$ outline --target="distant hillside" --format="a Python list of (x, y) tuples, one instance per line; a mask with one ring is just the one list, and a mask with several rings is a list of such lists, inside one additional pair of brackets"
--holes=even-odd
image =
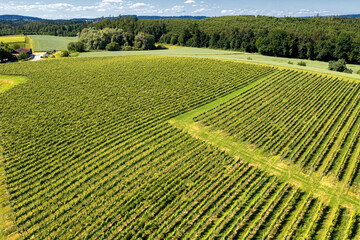
[[(147, 16), (127, 15), (123, 15), (121, 16), (125, 17), (129, 16), (136, 17), (139, 19), (150, 19), (154, 20), (161, 19), (186, 19), (199, 20), (208, 18), (210, 17), (202, 16)], [(35, 17), (18, 15), (0, 15), (0, 20), (11, 21), (36, 21), (47, 20), (45, 19)], [(70, 20), (75, 21), (96, 21), (101, 20), (100, 16), (99, 18), (83, 18), (63, 19), (57, 19), (55, 20), (62, 21)], [(339, 15), (336, 17), (343, 17), (360, 18), (360, 14), (353, 14), (349, 15)], [(115, 18), (113, 17), (104, 17), (110, 19)], [(314, 16), (307, 16), (309, 17), (304, 17), (307, 18), (311, 18)]]
[(338, 17), (347, 17), (356, 18), (360, 18), (360, 14), (355, 14), (351, 15), (342, 15)]
[[(155, 20), (160, 19), (188, 19), (199, 20), (204, 19), (209, 17), (203, 16), (146, 16), (128, 15), (122, 15), (122, 17), (136, 17), (139, 19), (151, 19)], [(90, 21), (101, 20), (101, 18), (74, 18), (70, 20), (81, 21)], [(113, 17), (107, 17), (105, 18), (112, 19), (113, 19)]]
[[(136, 17), (139, 19), (192, 19), (199, 20), (207, 18), (206, 16), (145, 16), (127, 15), (122, 16), (124, 17), (129, 16)], [(11, 21), (20, 21), (18, 20), (27, 21), (37, 21), (46, 20), (44, 19), (35, 17), (16, 15), (0, 15), (0, 20)], [(67, 19), (66, 20), (81, 21), (90, 21), (99, 20), (102, 18), (74, 18), (72, 19)], [(110, 19), (113, 17), (105, 17)], [(58, 20), (64, 20), (66, 19), (57, 19)]]
[(20, 21), (18, 20), (27, 21), (38, 21), (43, 20), (43, 19), (35, 17), (26, 16), (18, 15), (0, 15), (0, 20), (15, 21)]

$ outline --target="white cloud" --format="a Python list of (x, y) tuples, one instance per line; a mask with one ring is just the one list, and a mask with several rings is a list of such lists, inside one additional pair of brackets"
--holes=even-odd
[(185, 9), (185, 7), (183, 6), (179, 6), (177, 5), (173, 7), (168, 9), (164, 9), (163, 11), (159, 11), (160, 14), (166, 13), (172, 15), (181, 14), (186, 12)]
[(192, 12), (195, 14), (202, 13), (208, 11), (208, 9), (202, 8), (200, 9), (198, 9)]
[(136, 4), (131, 4), (129, 7), (129, 8), (134, 9), (142, 8), (151, 6), (149, 4), (141, 3), (134, 3)]
[(233, 10), (221, 10), (221, 13), (225, 15), (234, 15), (235, 13), (235, 11)]
[(332, 12), (322, 9), (305, 9), (279, 10), (267, 11), (259, 9), (244, 9), (240, 8), (228, 9), (221, 9), (218, 4), (211, 4), (206, 1), (200, 0), (183, 0), (184, 4), (177, 5), (167, 8), (162, 8), (148, 3), (140, 2), (136, 2), (136, 0), (95, 0), (96, 3), (80, 4), (74, 3), (79, 1), (67, 2), (70, 0), (63, 0), (64, 2), (49, 3), (45, 5), (44, 1), (35, 0), (30, 4), (26, 4), (22, 1), (0, 1), (0, 14), (18, 14), (31, 15), (49, 19), (70, 18), (89, 18), (112, 15), (116, 16), (129, 14), (144, 15), (159, 15), (163, 16), (186, 15), (206, 15), (210, 16), (231, 15), (262, 15), (282, 17), (285, 16), (294, 16), (298, 17), (305, 16), (314, 16), (319, 13), (321, 15), (335, 15), (340, 13), (336, 12)]
[(102, 0), (103, 3), (122, 3), (125, 1), (121, 0)]

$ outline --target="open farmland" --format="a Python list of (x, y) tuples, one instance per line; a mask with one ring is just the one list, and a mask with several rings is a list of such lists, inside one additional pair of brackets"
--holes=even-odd
[(27, 40), (28, 40), (26, 36), (22, 35), (11, 35), (7, 36), (0, 36), (0, 44), (2, 41), (2, 43), (10, 45), (11, 47), (18, 48), (28, 47), (28, 45)]
[[(328, 70), (329, 63), (325, 62), (309, 60), (278, 57), (267, 56), (256, 53), (248, 53), (236, 51), (224, 50), (220, 50), (201, 48), (182, 47), (170, 45), (166, 45), (169, 49), (162, 50), (142, 51), (95, 51), (80, 53), (79, 57), (101, 57), (137, 55), (166, 56), (188, 57), (207, 58), (211, 58), (233, 60), (251, 63), (257, 63), (277, 66), (284, 67), (288, 67), (311, 71), (344, 77), (348, 77), (355, 78), (360, 80), (360, 74), (356, 74), (356, 72), (360, 71), (360, 65), (352, 64), (347, 64), (347, 66), (355, 72), (352, 74)], [(299, 61), (304, 61), (307, 65), (306, 67), (297, 65)], [(293, 62), (295, 64), (289, 64), (289, 61)]]
[[(257, 92), (280, 79), (295, 85), (298, 78), (318, 79), (314, 76), (294, 71), (287, 71), (259, 65), (209, 59), (143, 56), (128, 56), (111, 58), (84, 58), (3, 65), (0, 69), (1, 74), (23, 74), (30, 80), (0, 95), (0, 117), (6, 184), (17, 230), (26, 239), (176, 239), (180, 238), (205, 239), (310, 239), (359, 239), (359, 214), (353, 204), (330, 201), (324, 196), (319, 196), (305, 189), (259, 169), (228, 153), (169, 124), (172, 118), (198, 108), (237, 91), (243, 90), (242, 96), (251, 92)], [(355, 83), (333, 80), (335, 84), (355, 90)], [(325, 81), (332, 83), (328, 78), (318, 76), (326, 87)]]
[(74, 42), (78, 39), (75, 37), (61, 37), (57, 36), (39, 35), (30, 35), (32, 47), (33, 47), (34, 51), (39, 52), (51, 51), (56, 50), (66, 50), (67, 48), (68, 43), (73, 42)]
[(262, 84), (257, 86), (225, 103), (195, 118), (204, 124), (227, 132), (235, 139), (252, 143), (273, 155), (278, 155), (290, 164), (296, 164), (305, 172), (309, 174), (318, 174), (332, 182), (345, 185), (355, 193), (359, 192), (360, 148), (360, 107), (359, 96), (360, 84), (356, 82), (341, 80), (316, 74), (312, 74), (293, 70), (284, 70), (270, 78)]

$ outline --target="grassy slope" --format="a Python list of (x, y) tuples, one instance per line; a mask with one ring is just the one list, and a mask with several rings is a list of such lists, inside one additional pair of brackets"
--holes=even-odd
[(32, 40), (34, 51), (39, 52), (45, 51), (60, 50), (66, 50), (67, 48), (68, 43), (71, 42), (76, 41), (76, 37), (59, 37), (55, 36), (39, 35), (29, 35)]
[[(8, 194), (7, 190), (5, 186), (5, 175), (4, 170), (2, 164), (2, 156), (0, 153), (0, 239), (16, 239), (20, 236), (16, 232), (15, 226), (11, 220), (12, 211), (9, 205), (8, 198)], [(0, 93), (4, 92), (10, 89), (18, 84), (26, 82), (27, 78), (20, 76), (5, 76), (1, 75), (0, 78)], [(7, 236), (8, 233), (11, 233), (11, 236)]]
[[(80, 57), (94, 57), (115, 56), (138, 55), (170, 56), (189, 57), (217, 58), (222, 59), (237, 60), (249, 62), (253, 62), (265, 64), (292, 68), (318, 72), (340, 76), (345, 77), (355, 78), (360, 80), (360, 75), (355, 73), (360, 69), (360, 65), (347, 65), (350, 69), (354, 70), (354, 74), (349, 74), (337, 72), (332, 71), (328, 70), (328, 63), (324, 62), (317, 61), (283, 58), (265, 56), (257, 54), (251, 54), (231, 51), (219, 50), (208, 49), (202, 48), (195, 48), (181, 47), (175, 48), (171, 47), (167, 50), (139, 51), (123, 51), (115, 52), (99, 51), (83, 53), (80, 54)], [(301, 61), (307, 62), (307, 67), (301, 67), (296, 64)], [(294, 63), (292, 65), (288, 63), (290, 61)]]
[(334, 206), (339, 203), (350, 207), (353, 206), (359, 206), (360, 202), (359, 197), (345, 193), (345, 188), (338, 186), (333, 186), (330, 181), (325, 179), (321, 180), (321, 175), (316, 175), (308, 176), (299, 171), (297, 166), (290, 167), (278, 158), (280, 156), (272, 156), (264, 152), (245, 142), (239, 142), (234, 140), (223, 131), (215, 131), (209, 127), (205, 127), (200, 124), (193, 121), (193, 118), (235, 97), (241, 93), (262, 82), (268, 77), (266, 77), (255, 82), (222, 98), (191, 111), (176, 117), (170, 120), (170, 123), (177, 127), (186, 131), (193, 136), (203, 140), (225, 151), (232, 156), (243, 160), (246, 162), (253, 164), (261, 169), (278, 176), (284, 181), (287, 181), (295, 185), (300, 187), (304, 190), (311, 192), (327, 201)]

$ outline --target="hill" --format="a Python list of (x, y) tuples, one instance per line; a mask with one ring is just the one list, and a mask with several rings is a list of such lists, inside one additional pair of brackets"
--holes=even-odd
[(43, 20), (43, 19), (35, 17), (28, 16), (16, 15), (0, 15), (0, 20), (9, 21), (38, 21)]
[[(123, 15), (123, 17), (125, 17), (130, 16), (135, 18), (136, 17), (139, 19), (151, 19), (155, 20), (164, 19), (193, 19), (198, 20), (208, 18), (205, 16), (147, 16), (127, 15)], [(0, 15), (0, 20), (9, 21), (34, 21), (49, 20), (47, 19), (27, 16), (17, 15)], [(100, 18), (83, 18), (63, 19), (54, 19), (50, 21), (92, 21), (99, 20), (102, 18), (98, 17)], [(114, 17), (104, 17), (107, 19), (111, 19)]]

